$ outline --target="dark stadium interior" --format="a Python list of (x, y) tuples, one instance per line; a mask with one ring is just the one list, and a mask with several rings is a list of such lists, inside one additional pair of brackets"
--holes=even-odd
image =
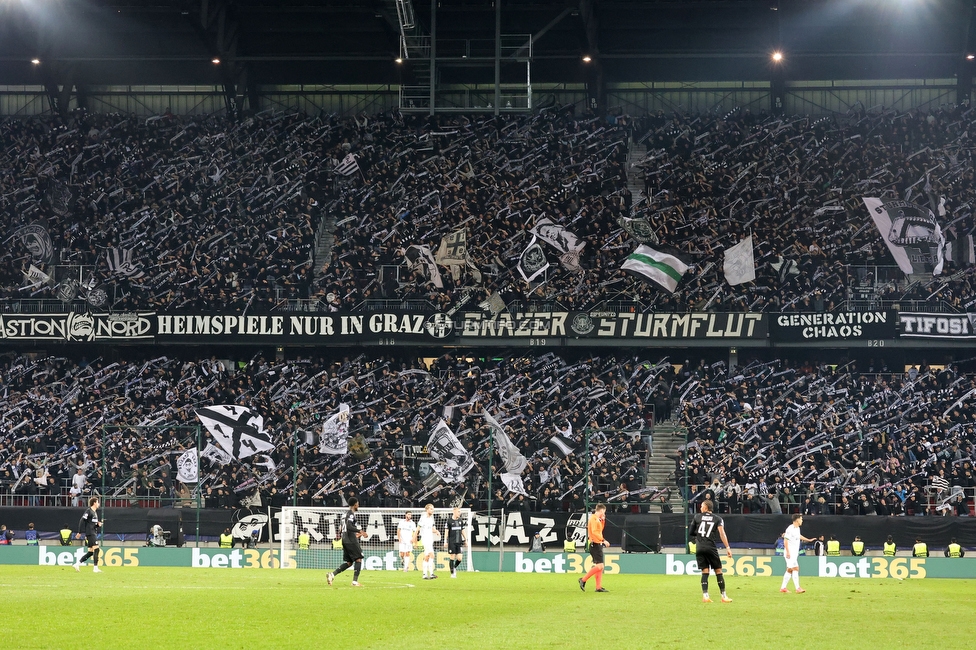
[[(976, 73), (976, 13), (970, 0), (687, 0), (455, 0), (407, 2), (416, 18), (406, 27), (401, 0), (196, 0), (24, 2), (0, 2), (0, 523), (22, 521), (25, 508), (76, 508), (84, 495), (101, 494), (108, 508), (228, 511), (289, 505), (341, 506), (352, 495), (369, 508), (462, 503), (475, 510), (574, 513), (605, 500), (613, 516), (687, 512), (708, 498), (744, 532), (739, 515), (968, 518), (976, 507), (976, 289), (973, 78)], [(200, 408), (235, 404), (263, 418), (261, 451), (237, 455), (197, 417)], [(443, 419), (471, 467), (452, 477), (426, 447)], [(327, 452), (321, 440), (342, 403), (350, 405), (347, 452)], [(732, 284), (727, 251), (748, 238), (753, 278)], [(504, 434), (527, 462), (515, 482), (496, 448)], [(180, 457), (197, 448), (205, 454), (195, 481), (178, 479)], [(956, 523), (959, 539), (976, 546), (976, 533)], [(637, 257), (651, 270), (624, 267)]]

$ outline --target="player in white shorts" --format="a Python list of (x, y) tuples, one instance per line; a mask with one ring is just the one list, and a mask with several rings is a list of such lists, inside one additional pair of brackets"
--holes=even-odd
[(413, 541), (417, 528), (416, 524), (412, 519), (412, 513), (408, 511), (404, 515), (404, 519), (399, 522), (397, 528), (397, 534), (399, 555), (403, 564), (403, 571), (407, 571), (411, 570), (413, 546)]
[(415, 540), (418, 535), (423, 547), (423, 557), (422, 561), (423, 579), (435, 579), (438, 577), (434, 574), (435, 558), (435, 541), (441, 536), (436, 528), (436, 522), (434, 516), (434, 506), (428, 503), (425, 507), (425, 512), (419, 518), (417, 531), (415, 533)]
[(805, 589), (800, 588), (798, 562), (801, 541), (806, 542), (811, 542), (815, 539), (803, 537), (799, 531), (803, 521), (802, 515), (798, 514), (793, 514), (793, 523), (788, 527), (784, 533), (784, 555), (787, 567), (780, 590), (783, 594), (787, 592), (787, 586), (791, 576), (795, 586), (796, 593), (805, 593)]

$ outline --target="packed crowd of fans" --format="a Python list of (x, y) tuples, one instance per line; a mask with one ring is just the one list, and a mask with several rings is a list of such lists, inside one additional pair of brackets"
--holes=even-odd
[(883, 362), (860, 368), (853, 362), (840, 367), (817, 363), (792, 364), (774, 361), (753, 363), (729, 371), (722, 363), (683, 368), (675, 390), (681, 392), (682, 420), (691, 435), (686, 451), (675, 458), (675, 475), (684, 494), (693, 500), (715, 498), (726, 512), (799, 512), (806, 514), (917, 515), (969, 515), (976, 479), (972, 468), (976, 451), (976, 411), (971, 400), (976, 391), (976, 377), (960, 374), (954, 366), (934, 368), (925, 363), (891, 375)]
[[(839, 308), (854, 285), (870, 285), (876, 297), (942, 301), (955, 310), (968, 308), (976, 293), (971, 268), (951, 261), (942, 277), (911, 282), (896, 274), (889, 282), (868, 269), (873, 265), (893, 267), (893, 260), (860, 200), (862, 196), (901, 198), (935, 208), (948, 239), (968, 236), (972, 230), (974, 112), (962, 106), (925, 112), (863, 111), (824, 118), (778, 117), (735, 110), (723, 115), (654, 114), (634, 119), (576, 114), (572, 107), (547, 109), (531, 116), (425, 118), (394, 113), (346, 118), (265, 112), (234, 124), (221, 119), (162, 116), (146, 119), (78, 112), (65, 123), (54, 117), (7, 120), (0, 127), (0, 210), (8, 227), (0, 260), (0, 293), (8, 304), (25, 297), (53, 298), (62, 266), (80, 267), (82, 288), (104, 287), (113, 308), (206, 309), (268, 308), (281, 298), (317, 298), (333, 309), (353, 309), (369, 298), (418, 299), (440, 309), (470, 305), (496, 292), (506, 301), (547, 301), (569, 308), (591, 308), (607, 301), (628, 300), (659, 310), (808, 311)], [(622, 217), (648, 220), (660, 244), (681, 250), (694, 265), (673, 294), (625, 275), (619, 265), (638, 244), (620, 224)], [(543, 217), (566, 228), (584, 242), (577, 266), (547, 247), (550, 269), (530, 284), (517, 272), (517, 263)], [(437, 250), (444, 236), (466, 230), (466, 266), (440, 269), (440, 288), (428, 270), (403, 256), (412, 245)], [(754, 282), (729, 287), (722, 277), (722, 251), (752, 233), (758, 277)], [(316, 270), (312, 248), (320, 223), (323, 237), (332, 236), (331, 263)], [(48, 233), (51, 251), (39, 251), (22, 229), (34, 225)], [(628, 147), (646, 144), (647, 156), (628, 167)], [(628, 176), (644, 183), (639, 196), (627, 190)]]
[[(212, 358), (187, 361), (166, 357), (110, 362), (5, 355), (0, 366), (0, 492), (28, 503), (74, 503), (94, 489), (118, 505), (194, 504), (196, 495), (178, 477), (178, 459), (186, 450), (197, 448), (195, 408), (217, 404), (249, 406), (262, 416), (275, 449), (242, 459), (203, 455), (200, 484), (206, 507), (235, 507), (241, 503), (300, 504), (337, 505), (352, 492), (368, 505), (418, 505), (430, 500), (447, 505), (457, 498), (488, 508), (489, 431), (482, 414), (486, 408), (528, 460), (521, 494), (505, 489), (499, 478), (503, 468), (497, 455), (493, 459), (493, 507), (509, 504), (528, 510), (578, 509), (582, 505), (585, 457), (581, 431), (586, 427), (611, 429), (592, 436), (590, 461), (594, 490), (625, 501), (623, 490), (642, 495), (646, 445), (641, 435), (655, 408), (640, 398), (666, 385), (671, 366), (641, 360), (598, 357), (569, 362), (552, 354), (479, 361), (446, 355), (434, 360), (429, 368), (419, 359), (376, 357), (274, 361), (259, 357), (233, 364)], [(437, 485), (411, 454), (403, 455), (404, 444), (424, 446), (441, 417), (449, 422), (476, 465), (459, 484)], [(351, 405), (349, 454), (328, 456), (308, 440), (307, 431), (318, 431), (341, 402)], [(555, 454), (547, 444), (561, 430), (570, 453)], [(216, 443), (206, 432), (200, 450)]]
[[(195, 408), (216, 404), (248, 405), (262, 416), (275, 449), (242, 459), (203, 455), (199, 494), (205, 507), (235, 507), (242, 504), (338, 505), (351, 494), (370, 506), (415, 505), (430, 501), (447, 506), (459, 498), (477, 508), (499, 507), (555, 511), (580, 509), (587, 480), (594, 500), (608, 500), (616, 510), (658, 499), (667, 486), (645, 486), (647, 431), (656, 416), (663, 420), (675, 399), (690, 442), (676, 458), (675, 480), (686, 499), (716, 498), (724, 511), (859, 514), (969, 514), (976, 446), (976, 379), (951, 367), (933, 368), (924, 363), (904, 374), (890, 374), (886, 368), (756, 361), (729, 371), (723, 362), (693, 364), (609, 356), (567, 359), (551, 354), (490, 359), (447, 356), (426, 360), (390, 356), (276, 361), (257, 356), (249, 361), (161, 358), (113, 362), (6, 356), (0, 366), (0, 492), (28, 503), (69, 503), (94, 490), (122, 505), (193, 505), (196, 494), (178, 478), (177, 460), (186, 450), (197, 448)], [(409, 449), (424, 446), (441, 418), (451, 426), (475, 465), (459, 483), (442, 484)], [(526, 459), (522, 495), (501, 483), (502, 463), (497, 453), (489, 460), (490, 434), (482, 410), (490, 412)], [(340, 402), (351, 405), (349, 453), (340, 455), (323, 454), (306, 433), (319, 430)], [(558, 454), (550, 441), (557, 434), (566, 444)], [(204, 431), (201, 450), (215, 441)], [(589, 429), (589, 458), (583, 433)]]

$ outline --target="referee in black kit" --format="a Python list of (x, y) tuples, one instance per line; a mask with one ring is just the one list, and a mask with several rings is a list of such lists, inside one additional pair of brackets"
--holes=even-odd
[(100, 573), (101, 571), (98, 566), (99, 554), (99, 550), (97, 536), (102, 524), (98, 516), (98, 511), (100, 503), (98, 496), (93, 496), (89, 498), (89, 506), (85, 511), (79, 522), (76, 538), (80, 538), (84, 535), (88, 552), (79, 559), (74, 565), (75, 571), (80, 571), (81, 565), (90, 558), (94, 558), (94, 567), (93, 572)]
[(463, 558), (463, 547), (466, 543), (466, 530), (467, 522), (466, 518), (462, 518), (460, 508), (455, 507), (447, 523), (445, 533), (445, 546), (448, 550), (450, 561), (451, 578), (457, 578), (457, 568), (461, 565)]
[(354, 565), (354, 577), (351, 584), (355, 587), (361, 586), (358, 580), (362, 567), (363, 553), (358, 539), (368, 537), (366, 532), (359, 529), (355, 514), (358, 509), (358, 500), (354, 497), (348, 500), (349, 509), (344, 516), (342, 537), (343, 557), (343, 562), (334, 572), (330, 572), (327, 577), (327, 583), (331, 586), (336, 576)]

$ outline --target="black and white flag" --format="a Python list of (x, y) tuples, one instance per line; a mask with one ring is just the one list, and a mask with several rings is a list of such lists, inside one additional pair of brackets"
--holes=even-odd
[(13, 237), (19, 240), (28, 250), (30, 254), (32, 262), (46, 265), (52, 263), (54, 256), (54, 250), (52, 241), (49, 233), (46, 227), (41, 223), (36, 222), (18, 229), (14, 234)]
[(200, 459), (208, 459), (211, 463), (222, 466), (228, 464), (233, 459), (232, 456), (222, 449), (212, 443), (208, 442), (207, 446), (200, 455)]
[(446, 483), (450, 484), (459, 482), (474, 466), (474, 460), (445, 422), (441, 419), (432, 432), (427, 445), (429, 454), (436, 462), (432, 464), (433, 471)]
[(57, 214), (63, 216), (68, 214), (72, 200), (72, 192), (68, 185), (63, 181), (56, 179), (52, 179), (49, 183), (45, 198), (52, 211)]
[(658, 244), (659, 240), (650, 223), (646, 218), (631, 218), (620, 216), (618, 219), (618, 223), (627, 233), (631, 238), (643, 244)]
[(53, 279), (34, 265), (31, 264), (27, 272), (23, 272), (25, 282), (28, 283), (22, 288), (27, 289), (36, 289), (45, 284), (53, 284)]
[(907, 274), (924, 274), (939, 275), (943, 271), (945, 239), (940, 226), (931, 210), (922, 206), (901, 200), (885, 201), (875, 198), (861, 197), (871, 216), (882, 238), (900, 269)]
[(340, 404), (339, 411), (328, 418), (323, 425), (319, 443), (319, 449), (320, 453), (332, 455), (343, 455), (348, 453), (349, 424), (350, 410), (348, 404)]
[(481, 310), (489, 313), (491, 318), (493, 319), (506, 310), (507, 306), (504, 301), (499, 292), (495, 291), (487, 298), (478, 305)]
[(132, 279), (139, 279), (145, 275), (144, 270), (133, 262), (133, 248), (124, 249), (113, 247), (108, 249), (106, 258), (110, 272)]
[(974, 252), (974, 238), (972, 234), (962, 235), (956, 235), (953, 228), (948, 228), (951, 239), (946, 243), (945, 252), (945, 259), (951, 261), (961, 267), (973, 266), (976, 262), (976, 252)]
[(345, 176), (350, 176), (356, 174), (360, 170), (355, 154), (349, 153), (336, 165), (335, 170), (337, 173)]
[(198, 469), (198, 460), (197, 451), (195, 448), (186, 451), (177, 458), (177, 476), (178, 480), (184, 483), (197, 483), (199, 474)]
[(438, 288), (443, 288), (443, 281), (431, 250), (428, 246), (415, 245), (411, 245), (403, 252), (409, 267), (412, 271), (418, 271), (433, 282), (434, 286)]
[(66, 278), (57, 285), (54, 290), (55, 296), (64, 303), (69, 303), (73, 301), (77, 295), (80, 287), (80, 282), (73, 278)]
[(518, 271), (527, 282), (532, 282), (547, 271), (550, 265), (546, 258), (545, 253), (541, 245), (537, 242), (537, 238), (534, 234), (529, 244), (520, 257), (518, 265)]
[(560, 254), (560, 262), (566, 270), (573, 272), (580, 271), (579, 260), (579, 255), (586, 244), (585, 240), (581, 242), (577, 236), (560, 225), (547, 218), (541, 218), (530, 231), (534, 235), (554, 247)]
[(778, 272), (778, 275), (780, 284), (784, 284), (789, 280), (790, 276), (799, 275), (800, 271), (797, 262), (794, 260), (778, 256), (778, 261), (769, 265)]
[(569, 437), (572, 435), (572, 427), (571, 423), (567, 423), (567, 428), (562, 430), (557, 429), (557, 434), (552, 437), (548, 442), (548, 446), (555, 454), (561, 458), (565, 458), (573, 454), (575, 449)]
[(270, 436), (264, 429), (263, 417), (248, 408), (235, 405), (217, 405), (196, 410), (196, 414), (207, 430), (213, 437), (219, 446), (236, 459), (242, 459), (257, 453), (269, 451), (274, 449)]

